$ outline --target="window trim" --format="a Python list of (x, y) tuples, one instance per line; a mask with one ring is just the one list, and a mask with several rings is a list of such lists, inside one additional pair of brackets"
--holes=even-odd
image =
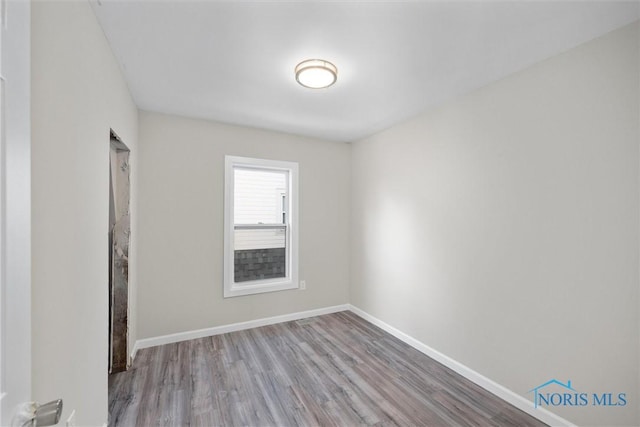
[[(292, 162), (234, 156), (226, 155), (225, 160), (224, 205), (224, 261), (223, 268), (224, 298), (293, 289), (299, 288), (298, 279), (298, 177), (298, 163)], [(235, 187), (234, 178), (234, 167), (264, 170), (288, 170), (289, 207), (288, 212), (289, 216), (286, 249), (287, 247), (287, 275), (283, 278), (276, 278), (234, 283), (234, 191)]]

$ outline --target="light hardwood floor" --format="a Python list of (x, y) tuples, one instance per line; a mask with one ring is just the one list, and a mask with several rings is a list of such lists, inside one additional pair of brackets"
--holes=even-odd
[(109, 398), (110, 426), (349, 426), (356, 425), (451, 426), (544, 426), (540, 422), (352, 313), (342, 312), (317, 317), (140, 350), (130, 371), (110, 375)]

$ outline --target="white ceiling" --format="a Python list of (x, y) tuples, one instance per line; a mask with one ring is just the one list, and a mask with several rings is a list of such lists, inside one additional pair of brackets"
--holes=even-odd
[[(379, 131), (449, 99), (484, 85), (638, 19), (640, 2), (598, 2), (554, 1), (502, 2), (462, 1), (397, 2), (391, 1), (346, 2), (326, 1), (143, 1), (93, 0), (92, 6), (121, 66), (135, 101), (141, 109), (269, 129), (339, 141), (352, 141)], [(310, 57), (331, 60), (338, 68), (338, 82), (327, 90), (306, 90), (295, 82), (293, 70), (297, 63)]]

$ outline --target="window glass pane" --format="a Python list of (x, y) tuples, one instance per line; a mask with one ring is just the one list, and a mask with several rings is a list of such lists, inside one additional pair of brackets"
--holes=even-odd
[(284, 227), (278, 227), (280, 228), (252, 229), (245, 229), (247, 228), (236, 229), (234, 239), (236, 250), (265, 249), (268, 248), (285, 248), (286, 232)]
[(283, 201), (283, 197), (286, 197), (288, 176), (288, 171), (276, 171), (234, 168), (234, 224), (283, 224), (283, 207), (287, 205)]
[(286, 277), (286, 229), (284, 225), (274, 228), (259, 228), (255, 229), (247, 228), (235, 229), (234, 272), (234, 282), (241, 282)]

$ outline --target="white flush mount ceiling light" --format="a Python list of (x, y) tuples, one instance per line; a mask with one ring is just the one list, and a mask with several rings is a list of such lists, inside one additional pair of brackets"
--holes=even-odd
[(310, 59), (300, 62), (295, 68), (295, 74), (297, 82), (302, 86), (313, 89), (319, 89), (328, 87), (334, 84), (337, 79), (337, 67), (330, 62), (319, 59)]

